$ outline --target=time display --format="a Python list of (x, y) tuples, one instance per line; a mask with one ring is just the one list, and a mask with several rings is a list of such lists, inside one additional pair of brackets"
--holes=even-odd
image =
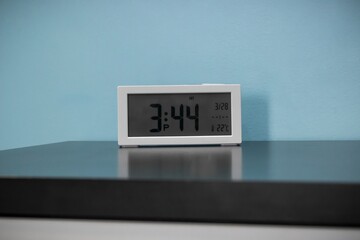
[(128, 94), (128, 137), (157, 136), (194, 136), (217, 135), (231, 135), (231, 93), (178, 93), (174, 94)]

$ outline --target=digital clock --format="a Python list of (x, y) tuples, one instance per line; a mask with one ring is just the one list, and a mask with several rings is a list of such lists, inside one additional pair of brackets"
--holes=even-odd
[(228, 145), (241, 144), (241, 104), (240, 85), (236, 84), (230, 84), (208, 85), (184, 85), (162, 86), (118, 86), (118, 144), (123, 147), (130, 146), (178, 145), (208, 145), (215, 144)]

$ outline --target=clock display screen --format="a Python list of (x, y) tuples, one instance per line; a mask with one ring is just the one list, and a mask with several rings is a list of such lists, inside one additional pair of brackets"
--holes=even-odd
[(231, 93), (183, 93), (179, 94), (128, 94), (128, 137), (157, 136), (193, 136), (216, 135), (231, 135)]

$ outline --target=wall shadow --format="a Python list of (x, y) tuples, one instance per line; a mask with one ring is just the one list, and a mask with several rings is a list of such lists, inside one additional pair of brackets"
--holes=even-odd
[[(267, 97), (263, 96), (252, 95), (242, 97), (242, 133), (243, 141), (242, 145), (243, 153), (243, 180), (265, 180), (269, 178), (270, 156), (271, 143), (265, 140), (270, 140), (269, 131), (269, 114)], [(251, 142), (253, 141), (263, 141), (261, 142)]]
[(264, 96), (250, 95), (252, 96), (244, 96), (242, 99), (242, 135), (243, 141), (254, 141), (269, 140), (269, 119), (268, 102), (266, 97)]

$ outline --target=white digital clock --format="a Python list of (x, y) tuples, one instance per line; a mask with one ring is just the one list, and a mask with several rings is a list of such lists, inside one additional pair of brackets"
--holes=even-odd
[(123, 147), (138, 146), (185, 145), (236, 145), (241, 144), (242, 140), (241, 127), (241, 96), (239, 84), (206, 84), (202, 85), (143, 86), (118, 86), (118, 144)]

